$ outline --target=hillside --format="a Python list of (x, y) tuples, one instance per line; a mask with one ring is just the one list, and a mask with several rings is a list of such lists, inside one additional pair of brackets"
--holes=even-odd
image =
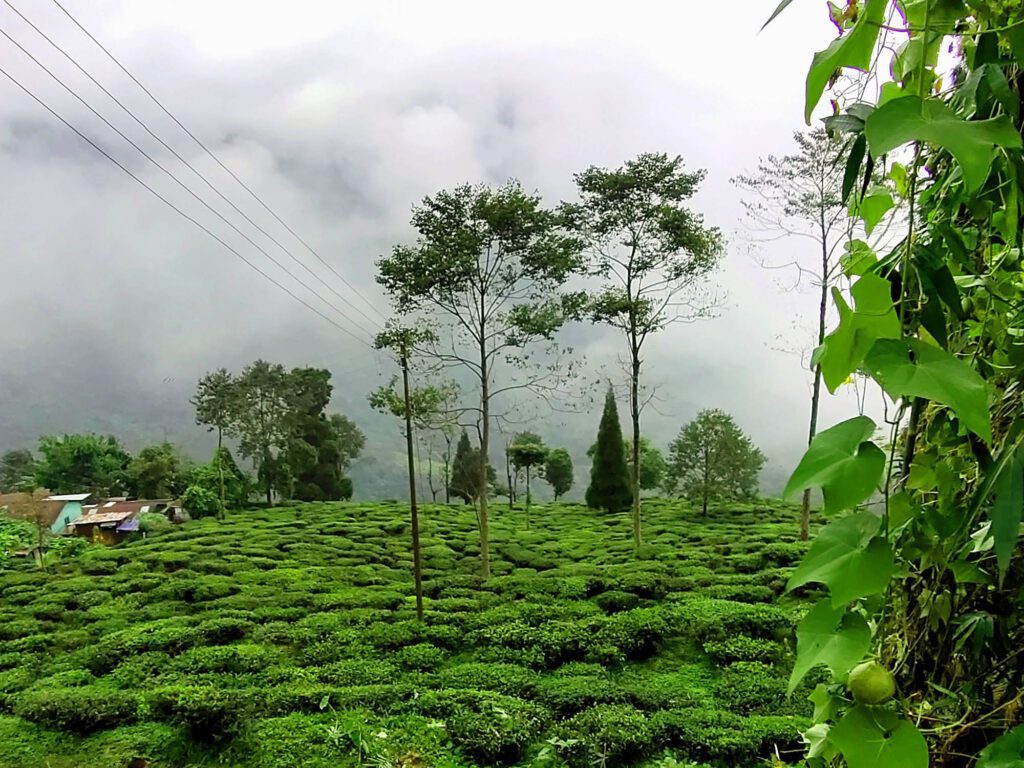
[(569, 504), (536, 505), (529, 531), (522, 511), (497, 508), (493, 525), (494, 577), (482, 584), (477, 574), (474, 511), (463, 507), (427, 507), (423, 515), (427, 622), (419, 626), (413, 613), (406, 510), (398, 504), (312, 504), (234, 514), (224, 523), (206, 519), (110, 549), (94, 547), (48, 574), (26, 569), (0, 571), (0, 765), (4, 768), (117, 768), (143, 756), (156, 768), (216, 765), (259, 768), (333, 768), (337, 766), (606, 765), (680, 765), (666, 756), (733, 766), (759, 765), (776, 747), (784, 753), (799, 746), (798, 728), (808, 724), (807, 685), (787, 700), (791, 629), (801, 603), (782, 596), (788, 568), (801, 554), (792, 507), (738, 506), (701, 517), (678, 502), (649, 501), (643, 551), (633, 557), (628, 521)]

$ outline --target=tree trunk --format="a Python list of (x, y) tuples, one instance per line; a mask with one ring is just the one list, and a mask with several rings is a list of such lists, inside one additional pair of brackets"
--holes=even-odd
[(506, 472), (508, 487), (509, 510), (510, 512), (514, 509), (515, 494), (513, 482), (513, 476), (511, 463), (509, 455), (509, 449), (510, 443), (506, 441)]
[(224, 520), (225, 512), (225, 487), (223, 463), (222, 452), (222, 442), (223, 432), (222, 428), (218, 426), (218, 440), (217, 455), (219, 476), (220, 492), (220, 504), (219, 518)]
[(422, 572), (416, 491), (415, 470), (411, 409), (409, 394), (409, 384), (408, 361), (407, 356), (403, 351), (401, 361), (403, 373), (403, 390), (404, 394), (406, 438), (410, 501), (410, 510), (413, 556), (414, 572), (414, 582), (417, 620), (423, 622)]
[(444, 482), (445, 504), (450, 504), (451, 500), (450, 480), (451, 447), (452, 439), (447, 433), (444, 436), (446, 442), (446, 446), (444, 462)]
[[(827, 228), (824, 219), (824, 209), (819, 211), (819, 234), (822, 251), (821, 258), (820, 291), (819, 301), (817, 346), (820, 347), (824, 340), (828, 295), (828, 278), (829, 268)], [(814, 369), (808, 436), (808, 446), (816, 435), (822, 374), (820, 365), (816, 365)], [(810, 489), (805, 489), (802, 498), (799, 537), (801, 541), (807, 541), (809, 533)]]
[[(481, 413), (479, 475), (479, 522), (482, 574), (485, 579), (490, 578), (488, 501), (488, 483), (487, 470), (489, 447), (489, 373), (487, 365), (486, 335), (485, 329), (481, 328), (480, 340), (481, 374)], [(485, 316), (484, 307), (484, 295), (481, 291), (481, 317)]]
[(632, 514), (634, 546), (638, 549), (642, 541), (640, 489), (639, 476), (640, 468), (639, 464), (640, 448), (639, 398), (638, 385), (640, 368), (639, 351), (634, 333), (631, 346), (632, 356), (630, 409), (632, 424), (632, 480), (633, 491)]
[(531, 482), (530, 467), (528, 463), (525, 469), (526, 478), (526, 520), (527, 530), (531, 527), (530, 513), (531, 505)]

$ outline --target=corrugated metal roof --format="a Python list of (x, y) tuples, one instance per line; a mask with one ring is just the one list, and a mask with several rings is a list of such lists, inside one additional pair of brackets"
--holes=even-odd
[(69, 524), (75, 526), (122, 522), (138, 514), (148, 505), (143, 502), (120, 502), (110, 502), (94, 510), (90, 510), (77, 520)]
[(91, 497), (92, 493), (81, 493), (79, 494), (71, 494), (53, 495), (49, 496), (44, 500), (49, 501), (60, 501), (65, 502), (84, 501)]

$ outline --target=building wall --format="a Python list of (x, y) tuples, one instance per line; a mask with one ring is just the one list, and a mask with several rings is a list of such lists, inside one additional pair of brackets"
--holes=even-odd
[(82, 502), (75, 502), (66, 502), (63, 506), (50, 528), (51, 532), (55, 534), (62, 534), (66, 532), (68, 523), (73, 522), (83, 515)]

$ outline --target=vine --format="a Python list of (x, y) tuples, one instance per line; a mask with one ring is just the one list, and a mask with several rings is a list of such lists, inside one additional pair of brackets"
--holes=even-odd
[[(825, 128), (847, 137), (843, 193), (859, 218), (902, 215), (903, 236), (890, 252), (874, 253), (863, 242), (846, 266), (849, 290), (832, 292), (839, 322), (815, 354), (832, 393), (856, 372), (873, 379), (895, 407), (887, 453), (872, 439), (878, 425), (861, 415), (817, 434), (787, 485), (787, 495), (819, 487), (829, 520), (790, 579), (790, 590), (816, 584), (827, 591), (799, 623), (791, 691), (814, 667), (826, 667), (829, 678), (813, 690), (814, 724), (805, 734), (808, 765), (859, 768), (943, 766), (1024, 766), (1024, 568), (1018, 555), (1024, 495), (1024, 278), (1021, 267), (1024, 185), (1021, 94), (1024, 87), (1024, 5), (1015, 0), (851, 0), (842, 8), (831, 6), (830, 16), (842, 32), (826, 49), (814, 54), (806, 85), (806, 119), (846, 69), (880, 81), (874, 99), (837, 93)], [(877, 205), (882, 196), (855, 182), (890, 160), (889, 182), (907, 204), (905, 215)], [(792, 1), (782, 0), (772, 20)]]

